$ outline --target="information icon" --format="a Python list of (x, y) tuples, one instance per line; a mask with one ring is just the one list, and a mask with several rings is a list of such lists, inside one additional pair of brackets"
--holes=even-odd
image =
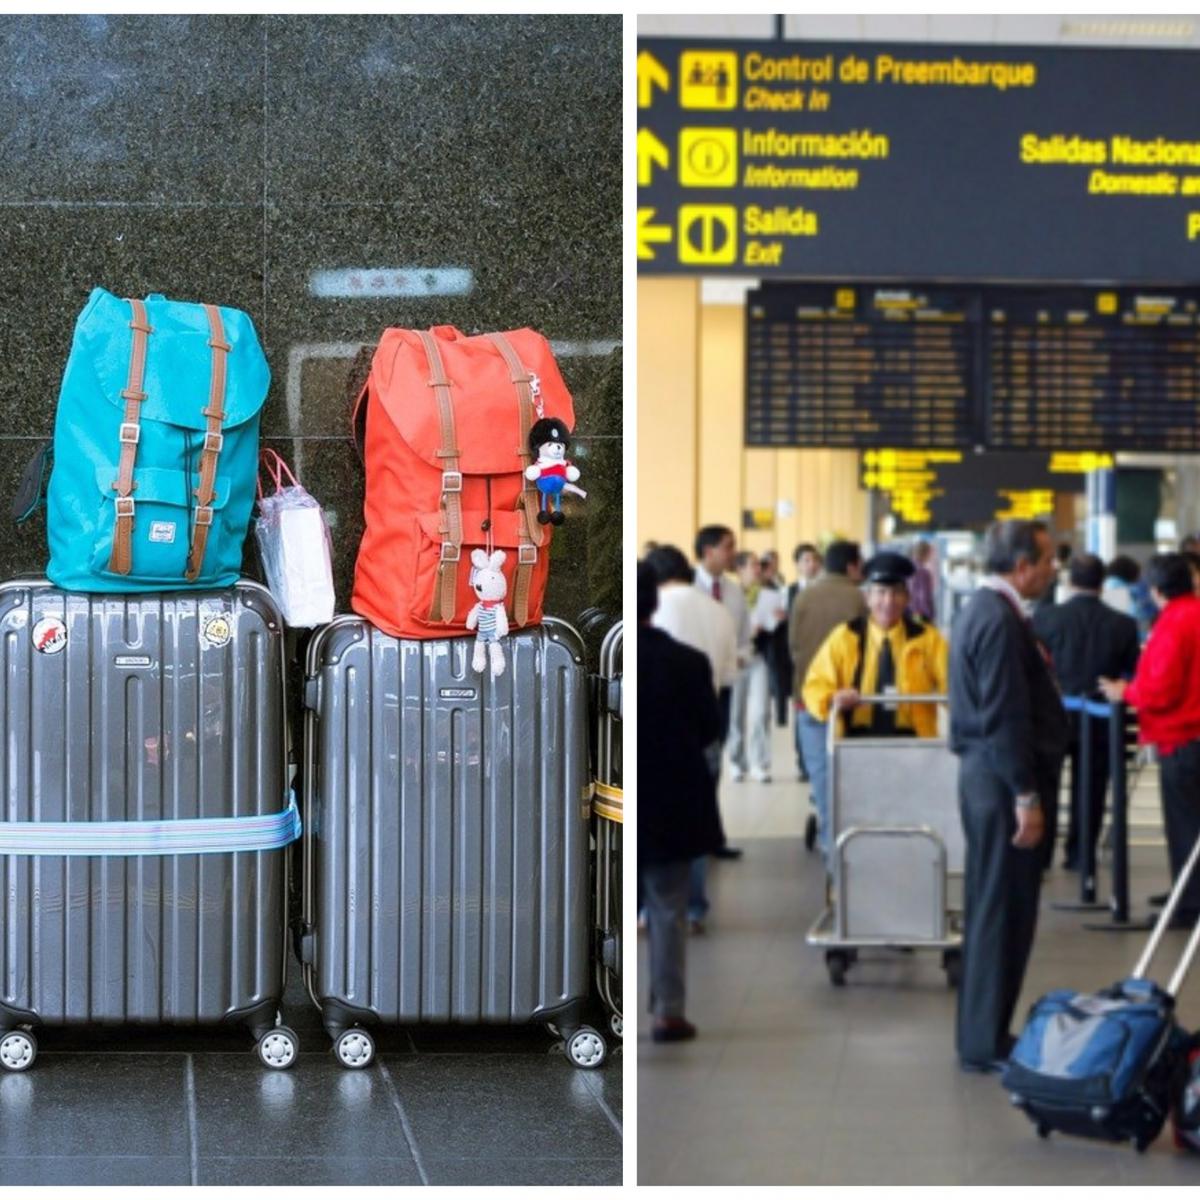
[(679, 181), (682, 186), (699, 187), (731, 187), (737, 185), (737, 133), (736, 129), (684, 127), (679, 133)]

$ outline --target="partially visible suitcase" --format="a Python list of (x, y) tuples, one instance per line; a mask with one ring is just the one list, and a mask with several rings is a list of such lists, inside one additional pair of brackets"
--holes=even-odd
[(1013, 1103), (1025, 1111), (1043, 1138), (1056, 1131), (1107, 1141), (1131, 1141), (1140, 1154), (1158, 1137), (1180, 1088), (1191, 1040), (1175, 1019), (1175, 998), (1187, 974), (1200, 940), (1200, 923), (1192, 933), (1174, 975), (1165, 989), (1144, 977), (1200, 856), (1199, 839), (1178, 879), (1131, 977), (1093, 995), (1057, 989), (1036, 1002), (1003, 1074), (1003, 1083)]
[(607, 1054), (603, 1036), (579, 1022), (589, 990), (588, 841), (591, 791), (587, 751), (587, 679), (579, 636), (567, 625), (552, 620), (504, 639), (506, 670), (497, 678), (471, 670), (472, 638), (400, 641), (358, 617), (341, 617), (317, 633), (310, 644), (306, 687), (304, 893), (300, 946), (307, 986), (344, 1067), (365, 1068), (375, 1053), (369, 1027), (377, 1024), (554, 1022), (575, 1065), (595, 1068)]
[(598, 993), (609, 1014), (609, 1027), (618, 1038), (623, 1035), (621, 967), (622, 961), (622, 881), (623, 803), (622, 758), (623, 679), (622, 668), (623, 623), (618, 620), (607, 633), (601, 645), (599, 671), (593, 686), (595, 794), (593, 800), (595, 856), (594, 879), (594, 945), (595, 982)]
[(290, 1067), (299, 1049), (295, 1034), (278, 1023), (286, 960), (286, 844), (298, 835), (296, 808), (288, 803), (282, 622), (267, 590), (251, 583), (213, 592), (130, 595), (67, 594), (37, 580), (0, 585), (0, 777), (4, 782), (0, 832), (0, 882), (6, 902), (0, 922), (0, 1066), (25, 1070), (37, 1054), (32, 1026), (246, 1024), (254, 1034), (264, 1066)]

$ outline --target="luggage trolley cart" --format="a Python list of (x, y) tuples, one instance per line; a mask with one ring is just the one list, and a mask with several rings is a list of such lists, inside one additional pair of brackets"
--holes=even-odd
[[(962, 881), (965, 864), (965, 845), (957, 799), (957, 763), (944, 738), (839, 737), (837, 712), (831, 713), (827, 742), (831, 832), (834, 857), (829, 901), (807, 935), (808, 944), (823, 947), (831, 983), (841, 986), (860, 949), (873, 948), (940, 950), (948, 984), (956, 987), (960, 976)], [(945, 695), (902, 696), (901, 703), (946, 702)], [(863, 696), (862, 703), (896, 703), (896, 697)]]
[(622, 726), (623, 709), (622, 668), (623, 623), (619, 621), (607, 632), (600, 650), (600, 673), (597, 679), (596, 700), (595, 792), (593, 802), (595, 852), (594, 917), (596, 944), (594, 957), (596, 990), (609, 1015), (609, 1027), (616, 1037), (623, 1035), (621, 970), (622, 954), (622, 845), (623, 839)]

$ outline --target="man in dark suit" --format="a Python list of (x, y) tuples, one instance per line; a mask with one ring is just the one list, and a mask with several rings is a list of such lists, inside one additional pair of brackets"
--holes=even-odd
[[(1052, 667), (1064, 696), (1102, 699), (1097, 685), (1100, 677), (1131, 679), (1136, 668), (1139, 650), (1137, 621), (1105, 604), (1100, 597), (1105, 574), (1104, 563), (1092, 554), (1073, 557), (1069, 565), (1069, 579), (1072, 595), (1066, 602), (1039, 609), (1033, 616), (1033, 629), (1051, 655)], [(1109, 772), (1109, 722), (1094, 717), (1089, 721), (1090, 763), (1089, 793), (1082, 797), (1080, 775), (1082, 722), (1078, 711), (1067, 712), (1070, 734), (1068, 753), (1071, 764), (1071, 822), (1065, 845), (1064, 868), (1076, 870), (1085, 862), (1094, 868), (1096, 847), (1102, 823)], [(1047, 816), (1043, 858), (1047, 866), (1052, 861), (1057, 824)], [(1079, 840), (1085, 799), (1088, 806), (1090, 853), (1086, 853)]]
[(1024, 602), (1044, 594), (1055, 568), (1052, 544), (1044, 523), (1008, 520), (990, 527), (986, 541), (986, 569), (990, 572), (955, 622), (950, 641), (950, 746), (960, 758), (959, 799), (967, 846), (962, 977), (958, 995), (957, 1051), (964, 1070), (997, 1071), (1012, 1048), (1011, 1022), (1035, 933), (1043, 863), (1040, 846), (1044, 831), (1043, 808), (1055, 800), (1068, 729), (1058, 691), (1025, 612)]
[(647, 921), (650, 951), (651, 1037), (660, 1043), (694, 1038), (697, 1029), (684, 1018), (686, 923), (691, 861), (716, 851), (724, 841), (717, 809), (715, 775), (720, 762), (721, 720), (711, 668), (705, 654), (681, 644), (649, 623), (657, 605), (658, 577), (652, 566), (638, 563), (638, 762), (637, 785), (638, 870)]

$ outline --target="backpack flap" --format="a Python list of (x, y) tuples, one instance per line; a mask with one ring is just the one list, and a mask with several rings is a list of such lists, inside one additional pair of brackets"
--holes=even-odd
[[(204, 415), (208, 389), (193, 382), (209, 374), (211, 330), (203, 305), (196, 303), (176, 302), (152, 294), (144, 302), (150, 329), (142, 389), (147, 397), (141, 403), (141, 419), (202, 431), (208, 426)], [(123, 409), (131, 353), (130, 304), (102, 288), (95, 288), (76, 326), (76, 340), (89, 358), (101, 393), (116, 409)], [(241, 310), (219, 307), (225, 342), (229, 345), (225, 386), (224, 427), (233, 428), (256, 416), (265, 401), (271, 375), (250, 318)]]
[[(466, 474), (501, 475), (522, 469), (521, 415), (511, 369), (494, 342), (486, 335), (466, 337), (449, 327), (441, 326), (431, 330), (442, 358), (454, 408), (459, 470)], [(372, 372), (380, 403), (407, 444), (419, 458), (440, 471), (443, 466), (441, 421), (433, 388), (431, 368), (418, 332), (391, 328), (385, 332), (376, 351)], [(546, 338), (531, 329), (522, 329), (504, 334), (520, 362), (537, 381), (537, 395), (545, 414), (574, 427), (573, 404)]]

